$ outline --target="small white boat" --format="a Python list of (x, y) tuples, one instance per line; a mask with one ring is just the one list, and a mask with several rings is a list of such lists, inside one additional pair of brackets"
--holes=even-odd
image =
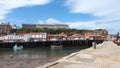
[(23, 48), (23, 46), (19, 46), (19, 48), (16, 44), (13, 48), (13, 50), (16, 50), (14, 51), (18, 50), (22, 50)]

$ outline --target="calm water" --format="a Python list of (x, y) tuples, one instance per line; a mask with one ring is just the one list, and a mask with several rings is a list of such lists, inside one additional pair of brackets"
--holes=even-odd
[[(14, 60), (18, 61), (16, 62), (25, 61), (31, 61), (31, 63), (33, 59), (34, 60), (38, 61), (39, 65), (46, 64), (44, 63), (52, 62), (61, 58), (74, 52), (79, 51), (84, 48), (77, 48), (79, 47), (75, 48), (76, 47), (72, 48), (74, 47), (69, 47), (67, 48), (53, 48), (55, 49), (47, 48), (29, 48), (18, 51), (17, 52), (13, 51), (13, 49), (12, 48), (6, 49), (1, 49), (0, 47), (0, 59), (1, 63), (4, 61), (8, 61), (9, 60), (9, 56), (11, 55), (15, 56), (14, 57), (13, 56)], [(11, 63), (12, 65), (12, 62)], [(3, 65), (4, 67), (4, 64)]]

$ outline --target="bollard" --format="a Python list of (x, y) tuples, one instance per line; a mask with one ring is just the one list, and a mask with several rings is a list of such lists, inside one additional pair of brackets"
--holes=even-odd
[(93, 49), (96, 49), (96, 42), (93, 42), (92, 45)]

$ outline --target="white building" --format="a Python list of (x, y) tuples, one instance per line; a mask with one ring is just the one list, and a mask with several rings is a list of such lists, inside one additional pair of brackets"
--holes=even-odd
[(46, 41), (47, 35), (47, 33), (26, 33), (28, 34), (23, 34), (15, 35), (17, 34), (12, 34), (1, 36), (0, 35), (0, 40), (2, 40), (6, 42), (10, 42), (21, 41), (26, 41), (24, 42), (29, 41)]
[(46, 41), (47, 37), (47, 33), (31, 33), (30, 35), (32, 36), (30, 38), (34, 39), (34, 41)]

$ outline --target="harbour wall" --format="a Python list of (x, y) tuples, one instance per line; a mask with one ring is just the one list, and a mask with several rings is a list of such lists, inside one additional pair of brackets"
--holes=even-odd
[(17, 44), (19, 46), (23, 46), (25, 48), (29, 48), (42, 47), (50, 47), (54, 45), (55, 46), (69, 47), (91, 47), (93, 42), (96, 42), (98, 44), (103, 42), (103, 40), (64, 40), (60, 41), (46, 41), (32, 42), (0, 42), (0, 48), (12, 48)]

